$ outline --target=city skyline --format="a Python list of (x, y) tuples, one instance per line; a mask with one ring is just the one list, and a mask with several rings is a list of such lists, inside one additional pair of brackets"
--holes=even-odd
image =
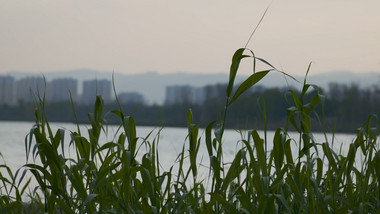
[[(180, 85), (178, 86), (190, 85), (198, 88), (203, 86), (227, 83), (228, 78), (228, 74), (218, 73), (220, 74), (198, 74), (188, 73), (162, 74), (151, 72), (136, 74), (131, 74), (127, 75), (116, 72), (112, 74), (105, 72), (101, 72), (93, 70), (74, 70), (62, 72), (54, 72), (43, 75), (39, 73), (11, 73), (5, 74), (17, 80), (29, 77), (38, 77), (48, 82), (57, 79), (73, 78), (78, 80), (78, 93), (82, 93), (83, 89), (83, 82), (90, 80), (108, 80), (113, 83), (118, 94), (127, 92), (137, 92), (144, 97), (141, 99), (148, 104), (163, 104), (165, 101), (166, 87), (171, 86)], [(307, 78), (308, 83), (317, 85), (323, 89), (327, 89), (330, 83), (347, 84), (345, 85), (355, 84), (364, 89), (370, 87), (375, 86), (380, 84), (380, 73), (356, 73), (344, 71), (320, 74), (318, 75), (309, 74)], [(301, 88), (303, 82), (304, 76), (294, 76), (298, 81), (288, 78), (278, 72), (271, 72), (261, 81), (261, 85), (268, 88), (279, 87), (290, 87)], [(125, 98), (124, 96), (123, 100), (141, 100), (138, 96), (129, 94), (133, 97)], [(235, 82), (241, 82), (248, 76), (238, 76)], [(3, 85), (7, 85), (9, 81), (3, 81)], [(0, 85), (0, 94), (4, 93)], [(8, 97), (12, 98), (9, 93), (5, 93)], [(0, 77), (5, 76), (0, 73)], [(28, 91), (26, 95), (31, 95)]]
[[(258, 56), (267, 60), (281, 70), (293, 75), (305, 75), (308, 63), (313, 62), (310, 73), (318, 74), (336, 70), (349, 70), (355, 72), (380, 71), (380, 29), (378, 25), (380, 18), (380, 2), (373, 0), (363, 2), (355, 1), (330, 1), (306, 2), (293, 0), (287, 1), (242, 1), (238, 3), (229, 1), (204, 1), (180, 2), (169, 0), (164, 2), (144, 1), (73, 1), (51, 2), (40, 0), (31, 2), (15, 0), (3, 1), (0, 10), (0, 34), (1, 38), (0, 63), (0, 74), (16, 71), (31, 71), (45, 73), (55, 71), (87, 68), (103, 71), (114, 71), (126, 74), (135, 74), (150, 71), (155, 71), (162, 74), (179, 72), (202, 73), (227, 73), (235, 50), (244, 46), (253, 29), (260, 19), (265, 10), (269, 7), (268, 12), (248, 46)], [(240, 73), (246, 75), (252, 72), (250, 63), (243, 63)]]
[[(82, 105), (92, 105), (98, 95), (101, 95), (105, 103), (108, 104), (114, 101), (112, 90), (111, 81), (104, 79), (95, 79), (82, 81), (82, 90), (78, 91), (78, 80), (76, 79), (67, 77), (63, 78), (55, 78), (49, 81), (39, 76), (31, 76), (19, 78), (15, 78), (9, 75), (0, 75), (0, 105), (16, 106), (22, 103), (30, 103), (36, 101), (33, 99), (44, 98), (46, 103), (70, 102), (71, 100)], [(120, 103), (144, 101), (144, 96), (136, 92), (118, 92), (118, 96), (121, 95)]]
[[(101, 96), (105, 104), (110, 104), (117, 101), (113, 97), (111, 81), (106, 79), (94, 79), (82, 81), (82, 90), (78, 91), (78, 80), (70, 77), (59, 78), (55, 78), (48, 81), (42, 77), (36, 76), (31, 76), (18, 78), (8, 75), (0, 75), (0, 107), (4, 105), (9, 106), (16, 106), (25, 103), (35, 102), (39, 98), (44, 99), (46, 103), (74, 102), (83, 105), (91, 106), (95, 101), (97, 96)], [(203, 104), (207, 98), (214, 98), (218, 96), (220, 92), (225, 90), (225, 83), (198, 87), (187, 85), (167, 85), (164, 104), (167, 105), (182, 103)], [(121, 104), (147, 104), (147, 101), (141, 93), (134, 91), (117, 92), (118, 100)]]

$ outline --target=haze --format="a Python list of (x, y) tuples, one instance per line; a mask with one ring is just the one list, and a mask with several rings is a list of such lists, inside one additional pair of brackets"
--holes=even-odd
[[(57, 1), (39, 0), (34, 1), (16, 0), (1, 0), (0, 15), (0, 74), (15, 71), (46, 72), (86, 68), (104, 71), (114, 71), (126, 74), (135, 74), (150, 71), (165, 73), (187, 72), (194, 73), (227, 73), (233, 53), (237, 49), (244, 46), (253, 29), (269, 5), (269, 11), (248, 46), (257, 55), (269, 61), (280, 69), (290, 74), (299, 75), (304, 74), (309, 63), (313, 62), (311, 74), (323, 73), (336, 70), (347, 70), (357, 72), (380, 71), (380, 0), (360, 1), (296, 1), (292, 0), (284, 1), (277, 0), (273, 1), (183, 1), (167, 0), (163, 1), (89, 0), (61, 0)], [(251, 72), (248, 62), (241, 70), (242, 75)]]

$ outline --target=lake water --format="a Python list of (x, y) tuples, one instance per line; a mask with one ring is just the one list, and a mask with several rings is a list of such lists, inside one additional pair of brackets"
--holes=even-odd
[[(7, 165), (14, 171), (21, 167), (26, 161), (25, 140), (27, 136), (34, 124), (33, 122), (18, 122), (0, 121), (0, 151), (4, 158)], [(168, 170), (172, 166), (185, 143), (187, 143), (187, 128), (179, 128), (165, 127), (160, 133), (158, 148), (159, 152), (160, 162), (164, 169)], [(223, 145), (224, 157), (226, 162), (233, 160), (235, 153), (241, 148), (242, 144), (239, 140), (241, 138), (239, 132), (232, 130), (227, 130), (224, 136)], [(334, 147), (337, 152), (341, 148), (344, 155), (345, 154), (349, 144), (354, 140), (355, 135), (341, 134), (335, 134)], [(76, 126), (71, 123), (52, 123), (51, 125), (53, 129), (63, 128), (67, 130), (65, 133), (65, 144), (68, 145), (70, 141), (70, 130), (76, 130)], [(151, 127), (137, 127), (137, 136), (142, 137), (146, 137), (148, 133), (154, 130), (149, 140), (152, 141), (157, 135), (159, 128)], [(118, 129), (118, 126), (108, 126), (108, 135), (103, 134), (101, 138), (101, 142), (106, 142), (113, 141)], [(199, 156), (200, 160), (201, 160), (208, 165), (208, 157), (206, 149), (202, 140)], [(326, 142), (323, 134), (317, 133), (313, 135), (318, 142)], [(274, 132), (268, 132), (268, 142), (272, 140)], [(297, 133), (290, 133), (291, 137), (298, 140)], [(82, 133), (86, 133), (86, 125), (81, 125)], [(74, 157), (74, 151), (66, 151), (69, 156)], [(330, 143), (332, 139), (332, 134), (327, 134), (328, 140)], [(205, 138), (202, 129), (199, 134), (203, 139)], [(272, 144), (268, 143), (268, 149), (272, 149)], [(141, 147), (141, 154), (145, 153), (143, 147)], [(263, 139), (264, 135), (261, 131), (260, 135)], [(298, 149), (294, 146), (294, 152)], [(0, 160), (0, 164), (3, 164), (3, 160)], [(29, 162), (32, 160), (29, 157)]]

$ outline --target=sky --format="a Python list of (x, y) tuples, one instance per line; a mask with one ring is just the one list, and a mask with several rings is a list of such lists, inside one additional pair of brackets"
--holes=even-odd
[[(36, 72), (47, 72), (77, 69), (91, 69), (129, 74), (135, 74), (153, 71), (164, 74), (180, 72), (201, 73), (228, 73), (232, 55), (239, 48), (244, 47), (251, 33), (268, 7), (268, 11), (248, 46), (257, 56), (265, 59), (279, 69), (289, 74), (298, 75), (305, 74), (309, 63), (312, 62), (310, 74), (317, 74), (340, 70), (346, 70), (356, 72), (380, 72), (380, 0), (353, 1), (355, 0), (313, 1), (289, 0), (285, 1), (275, 0), (242, 0), (238, 1), (214, 0), (203, 1), (199, 0), (189, 1), (168, 0), (154, 1), (141, 0), (137, 1), (123, 0), (35, 0), (31, 1), (19, 0), (0, 0), (0, 74), (13, 71)], [(239, 73), (249, 75), (252, 71), (252, 60), (245, 60)], [(258, 69), (266, 69), (263, 65)]]

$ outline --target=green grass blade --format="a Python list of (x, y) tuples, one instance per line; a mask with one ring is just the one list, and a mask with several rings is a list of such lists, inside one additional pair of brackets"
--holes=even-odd
[(267, 70), (263, 71), (257, 72), (249, 76), (238, 88), (228, 104), (228, 106), (229, 106), (236, 101), (238, 97), (257, 83), (268, 74), (271, 70)]

